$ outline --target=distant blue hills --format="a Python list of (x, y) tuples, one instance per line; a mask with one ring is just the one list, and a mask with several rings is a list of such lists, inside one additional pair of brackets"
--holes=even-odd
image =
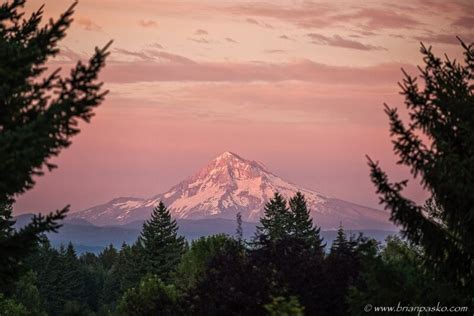
[[(86, 220), (78, 218), (64, 219), (58, 233), (48, 233), (47, 235), (53, 246), (67, 245), (70, 241), (75, 247), (78, 253), (89, 252), (99, 253), (104, 247), (112, 244), (119, 249), (123, 243), (131, 244), (135, 242), (141, 231), (144, 221), (135, 221), (123, 225), (103, 226), (97, 226), (92, 224)], [(217, 234), (223, 234), (234, 235), (236, 231), (236, 221), (227, 219), (222, 219), (215, 218), (211, 219), (201, 219), (197, 220), (183, 219), (178, 219), (179, 233), (189, 240), (193, 240), (205, 236)], [(383, 242), (387, 236), (397, 233), (393, 231), (379, 230), (362, 230), (360, 231), (347, 231), (356, 234), (360, 232), (381, 242)], [(250, 239), (254, 234), (256, 229), (257, 223), (243, 222), (242, 226), (245, 239)], [(33, 214), (23, 214), (15, 217), (16, 223), (14, 228), (18, 229), (28, 224)], [(329, 246), (336, 237), (336, 231), (332, 230), (325, 230), (320, 233)]]

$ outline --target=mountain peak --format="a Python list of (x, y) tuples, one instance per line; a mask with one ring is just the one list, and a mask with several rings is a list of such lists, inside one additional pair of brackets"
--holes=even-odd
[(195, 176), (202, 178), (203, 177), (210, 177), (214, 178), (223, 176), (228, 179), (245, 178), (253, 178), (261, 176), (264, 174), (270, 174), (262, 163), (255, 161), (246, 159), (230, 151), (226, 151), (214, 159), (198, 172)]
[(242, 157), (230, 151), (226, 151), (211, 161), (204, 167), (197, 172), (194, 176), (190, 178), (191, 183), (197, 181), (217, 184), (232, 184), (237, 179), (245, 179), (258, 177), (267, 172), (266, 171), (262, 164), (242, 158)]
[(215, 158), (193, 175), (174, 186), (168, 191), (147, 199), (132, 199), (122, 198), (75, 214), (75, 217), (84, 218), (95, 223), (108, 224), (112, 222), (125, 223), (135, 220), (148, 219), (152, 208), (162, 201), (168, 206), (174, 217), (187, 219), (218, 218), (234, 219), (237, 213), (241, 213), (243, 219), (247, 221), (257, 221), (263, 214), (264, 206), (273, 196), (275, 192), (279, 192), (287, 199), (293, 196), (298, 191), (304, 194), (316, 222), (321, 226), (327, 229), (336, 229), (342, 219), (346, 227), (352, 228), (361, 227), (381, 227), (389, 222), (387, 213), (363, 207), (350, 203), (326, 197), (315, 191), (304, 188), (289, 182), (272, 173), (260, 162), (248, 160), (228, 150)]
[(248, 162), (247, 160), (236, 154), (232, 152), (228, 151), (225, 152), (221, 154), (211, 161), (211, 163), (230, 162), (232, 161), (237, 162)]
[(217, 157), (215, 158), (218, 159), (225, 159), (234, 158), (243, 159), (240, 156), (230, 151), (226, 151), (224, 152)]

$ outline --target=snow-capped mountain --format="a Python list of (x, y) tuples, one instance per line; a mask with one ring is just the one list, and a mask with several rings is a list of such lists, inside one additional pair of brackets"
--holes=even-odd
[(231, 152), (225, 152), (213, 160), (195, 174), (173, 187), (168, 191), (148, 199), (132, 198), (117, 198), (105, 204), (90, 208), (70, 215), (70, 217), (85, 219), (92, 223), (99, 225), (106, 225), (125, 224), (133, 221), (147, 219), (152, 209), (161, 200), (170, 208), (174, 217), (186, 219), (220, 218), (235, 219), (237, 212), (241, 213), (244, 221), (256, 222), (263, 214), (264, 205), (273, 195), (277, 191), (287, 198), (292, 197), (298, 190), (306, 196), (313, 217), (316, 224), (324, 229), (335, 229), (342, 222), (346, 228), (355, 229), (386, 229), (393, 230), (394, 226), (389, 221), (388, 213), (337, 199), (326, 197), (312, 190), (306, 189), (286, 181), (272, 173), (260, 162), (247, 160)]

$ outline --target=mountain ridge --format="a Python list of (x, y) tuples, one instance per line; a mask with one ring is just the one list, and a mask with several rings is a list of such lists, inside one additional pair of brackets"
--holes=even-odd
[(265, 204), (277, 191), (287, 199), (300, 190), (306, 197), (311, 213), (317, 224), (325, 229), (336, 229), (341, 221), (346, 228), (363, 229), (390, 229), (395, 230), (393, 224), (389, 222), (389, 213), (323, 195), (316, 191), (299, 186), (283, 179), (273, 173), (261, 162), (245, 159), (234, 153), (226, 151), (212, 160), (191, 176), (182, 181), (165, 192), (149, 198), (123, 197), (115, 198), (108, 202), (70, 215), (71, 217), (85, 219), (96, 225), (119, 225), (138, 220), (144, 220), (148, 218), (152, 209), (161, 199), (169, 208), (173, 216), (178, 219), (199, 219), (212, 218), (235, 219), (237, 212), (241, 213), (243, 220), (250, 222), (257, 222), (263, 215), (263, 209)]

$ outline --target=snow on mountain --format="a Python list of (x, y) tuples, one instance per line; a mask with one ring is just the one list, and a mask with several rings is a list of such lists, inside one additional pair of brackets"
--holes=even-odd
[(161, 200), (170, 208), (175, 218), (190, 219), (217, 218), (235, 219), (237, 212), (241, 212), (244, 221), (256, 222), (263, 214), (264, 205), (273, 195), (277, 191), (287, 198), (299, 191), (305, 195), (315, 222), (324, 229), (336, 229), (341, 221), (346, 228), (357, 229), (384, 229), (393, 230), (394, 226), (388, 221), (389, 213), (324, 196), (314, 191), (306, 189), (286, 181), (270, 172), (262, 163), (245, 159), (231, 152), (225, 152), (213, 160), (195, 174), (173, 187), (168, 191), (148, 199), (132, 198), (117, 198), (105, 204), (90, 208), (70, 215), (70, 217), (85, 219), (92, 223), (99, 225), (108, 225), (123, 224), (148, 218), (152, 209)]

